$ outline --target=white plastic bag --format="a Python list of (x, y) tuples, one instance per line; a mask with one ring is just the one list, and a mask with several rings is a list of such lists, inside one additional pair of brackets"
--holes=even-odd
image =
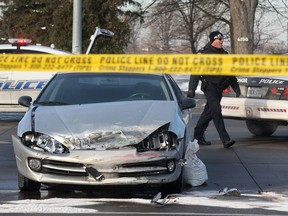
[(186, 149), (185, 155), (185, 159), (187, 159), (186, 157), (192, 156), (191, 155), (196, 153), (199, 149), (199, 145), (197, 140), (195, 138), (194, 140), (189, 142)]
[(195, 186), (199, 186), (206, 182), (208, 180), (208, 176), (205, 164), (197, 157), (196, 153), (199, 149), (198, 141), (194, 140), (188, 144), (185, 154), (186, 164), (183, 169), (183, 176), (184, 180), (188, 185)]

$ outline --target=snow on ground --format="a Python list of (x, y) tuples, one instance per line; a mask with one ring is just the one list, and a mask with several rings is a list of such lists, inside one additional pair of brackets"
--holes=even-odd
[[(172, 76), (175, 80), (179, 87), (183, 92), (187, 92), (188, 91), (188, 87), (189, 83), (190, 75), (172, 75)], [(204, 95), (203, 94), (203, 93), (200, 88), (201, 80), (198, 84), (198, 86), (196, 90), (196, 94)]]
[[(273, 193), (251, 194), (242, 194), (239, 196), (230, 196), (221, 194), (217, 191), (203, 191), (199, 192), (188, 192), (184, 194), (177, 194), (171, 195), (166, 199), (161, 199), (157, 202), (165, 203), (165, 205), (173, 204), (174, 205), (183, 205), (215, 207), (219, 207), (237, 209), (252, 209), (256, 208), (258, 209), (279, 211), (288, 213), (288, 193), (281, 194)], [(27, 199), (7, 202), (0, 205), (0, 213), (56, 213), (60, 214), (65, 213), (67, 214), (72, 213), (98, 213), (97, 206), (104, 203), (119, 203), (126, 202), (145, 205), (159, 205), (151, 202), (151, 200), (147, 199), (131, 198), (133, 199), (121, 199), (99, 198), (52, 198), (48, 199)]]

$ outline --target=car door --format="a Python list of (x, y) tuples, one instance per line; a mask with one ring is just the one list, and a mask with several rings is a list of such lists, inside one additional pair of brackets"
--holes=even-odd
[(20, 96), (25, 95), (32, 97), (33, 100), (37, 97), (39, 93), (45, 85), (50, 79), (53, 75), (55, 73), (48, 72), (44, 72), (40, 71), (40, 72), (23, 71), (19, 72), (16, 71), (11, 73), (11, 79), (7, 85), (7, 90), (10, 94), (11, 100), (11, 104), (18, 104), (18, 100)]
[(11, 72), (7, 71), (1, 71), (0, 76), (0, 104), (10, 104), (11, 102), (11, 92), (9, 88), (9, 87), (11, 80)]

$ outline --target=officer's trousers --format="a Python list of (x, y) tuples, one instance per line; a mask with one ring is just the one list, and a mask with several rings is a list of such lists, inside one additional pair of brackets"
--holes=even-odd
[(204, 134), (208, 126), (210, 121), (213, 120), (215, 126), (219, 134), (220, 138), (222, 142), (229, 141), (230, 137), (226, 130), (222, 114), (221, 104), (220, 104), (222, 97), (222, 89), (219, 88), (217, 84), (213, 84), (209, 83), (204, 93), (206, 98), (206, 104), (202, 113), (194, 129), (194, 138), (200, 138), (204, 137)]

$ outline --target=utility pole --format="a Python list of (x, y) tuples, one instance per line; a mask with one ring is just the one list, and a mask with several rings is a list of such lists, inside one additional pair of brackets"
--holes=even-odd
[(82, 52), (82, 0), (73, 0), (73, 25), (72, 44), (72, 53), (77, 54), (81, 54)]

